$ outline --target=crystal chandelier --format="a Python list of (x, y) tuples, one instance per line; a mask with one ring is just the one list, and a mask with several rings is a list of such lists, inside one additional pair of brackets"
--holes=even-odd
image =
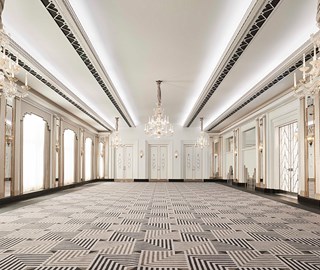
[(115, 117), (116, 121), (115, 133), (114, 131), (111, 143), (114, 148), (123, 147), (122, 141), (119, 135), (118, 126), (119, 117)]
[[(306, 57), (303, 53), (303, 66), (299, 69), (302, 73), (302, 78), (297, 83), (296, 73), (294, 73), (294, 83), (293, 90), (295, 95), (300, 96), (314, 96), (315, 92), (320, 90), (320, 60), (317, 56), (317, 51), (320, 47), (320, 34), (319, 33), (315, 34), (312, 34), (310, 40), (313, 45), (313, 58), (310, 62), (311, 67), (306, 65)], [(320, 29), (320, 1), (318, 1), (318, 11), (317, 18), (318, 26)]]
[(160, 85), (162, 81), (158, 79), (157, 84), (158, 88), (157, 89), (157, 97), (158, 101), (157, 103), (157, 107), (153, 109), (154, 114), (152, 115), (154, 116), (149, 117), (149, 120), (147, 124), (145, 124), (145, 128), (144, 130), (147, 135), (153, 136), (157, 138), (168, 135), (172, 135), (174, 133), (172, 124), (170, 124), (169, 119), (169, 117), (164, 115), (164, 110), (161, 106), (161, 90)]
[(11, 100), (15, 97), (23, 98), (27, 96), (29, 88), (27, 78), (27, 72), (25, 78), (25, 85), (19, 86), (16, 82), (19, 80), (15, 76), (20, 72), (21, 68), (18, 63), (18, 57), (16, 57), (16, 61), (13, 61), (9, 56), (8, 45), (9, 47), (9, 36), (5, 33), (4, 29), (0, 29), (0, 52), (1, 50), (0, 57), (0, 95), (3, 94), (7, 100)]
[(198, 147), (202, 149), (209, 146), (209, 142), (207, 138), (206, 134), (203, 130), (203, 117), (200, 118), (201, 127), (201, 131), (200, 135), (197, 139), (195, 145), (195, 147)]

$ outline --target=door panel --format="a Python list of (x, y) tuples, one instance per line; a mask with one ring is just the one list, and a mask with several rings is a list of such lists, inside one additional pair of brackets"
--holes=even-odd
[(125, 145), (125, 146), (118, 148), (115, 149), (115, 179), (133, 179), (133, 146), (131, 145)]
[(118, 179), (123, 179), (124, 177), (124, 173), (123, 169), (124, 165), (123, 158), (123, 148), (116, 148), (115, 151), (115, 178)]
[(185, 161), (184, 165), (185, 169), (185, 179), (193, 179), (193, 146), (189, 145), (185, 145)]
[(149, 162), (149, 175), (150, 179), (158, 179), (156, 180), (163, 179), (167, 179), (168, 177), (168, 146), (166, 145), (150, 145), (149, 148), (150, 157)]
[(158, 147), (156, 146), (150, 146), (150, 179), (158, 179)]
[(184, 175), (185, 179), (202, 179), (202, 149), (190, 144), (191, 145), (184, 145)]
[(160, 146), (160, 179), (167, 179), (167, 169), (168, 157), (168, 153), (167, 146)]
[(294, 135), (297, 128), (297, 123), (291, 123), (293, 124), (286, 125), (279, 128), (279, 132), (280, 134), (279, 138), (280, 142), (280, 189), (282, 190), (298, 193), (298, 160), (299, 162), (298, 153), (298, 141)]
[(194, 159), (194, 170), (195, 176), (194, 174), (194, 179), (202, 179), (202, 149), (197, 147), (194, 147), (195, 152)]
[(124, 164), (125, 178), (128, 179), (133, 179), (133, 146), (125, 146), (124, 152), (125, 158), (125, 166)]

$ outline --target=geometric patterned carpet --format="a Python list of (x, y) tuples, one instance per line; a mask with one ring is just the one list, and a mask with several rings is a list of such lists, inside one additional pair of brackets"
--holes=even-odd
[(27, 270), (75, 270), (86, 269), (93, 270), (116, 269), (160, 270), (197, 269), (202, 270), (215, 269), (219, 270), (228, 269), (250, 270), (259, 269), (320, 269), (320, 215), (252, 194), (214, 183), (96, 183), (79, 188), (69, 193), (25, 206), (0, 214), (0, 269)]

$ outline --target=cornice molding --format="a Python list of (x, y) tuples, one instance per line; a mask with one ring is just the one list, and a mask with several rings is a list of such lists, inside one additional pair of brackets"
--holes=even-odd
[[(277, 70), (277, 75), (275, 75), (261, 86), (257, 86), (253, 91), (251, 91), (249, 95), (241, 99), (236, 105), (232, 107), (222, 115), (207, 128), (208, 131), (211, 131), (227, 119), (244, 107), (271, 88), (276, 84), (296, 70), (303, 64), (303, 62), (300, 54), (298, 54), (296, 58), (284, 68), (280, 68), (282, 71)], [(305, 61), (309, 61), (313, 56), (314, 51), (308, 46), (306, 52)], [(299, 57), (299, 60), (295, 59)], [(318, 54), (318, 49), (317, 52)]]
[(133, 120), (132, 120), (107, 73), (95, 50), (70, 4), (67, 0), (58, 1), (40, 0), (63, 34), (67, 39), (97, 82), (129, 127), (135, 126)]
[(247, 17), (241, 28), (238, 32), (232, 43), (229, 47), (213, 75), (206, 86), (201, 96), (194, 107), (190, 115), (187, 119), (186, 124), (187, 127), (190, 127), (192, 123), (207, 103), (212, 96), (217, 90), (220, 85), (232, 68), (239, 59), (243, 53), (276, 8), (280, 2), (280, 0), (270, 0), (266, 1), (256, 1), (255, 5), (252, 9), (251, 13)]
[(10, 47), (13, 51), (8, 52), (8, 56), (15, 62), (18, 54), (21, 58), (18, 57), (18, 64), (26, 71), (48, 87), (56, 93), (92, 119), (97, 123), (108, 131), (112, 131), (102, 120), (98, 119), (98, 116), (95, 116), (93, 112), (88, 112), (92, 110), (74, 95), (71, 91), (46, 69), (29, 54), (24, 50), (14, 41), (10, 38)]

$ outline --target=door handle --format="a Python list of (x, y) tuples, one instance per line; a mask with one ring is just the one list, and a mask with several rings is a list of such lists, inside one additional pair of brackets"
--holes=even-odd
[(287, 170), (291, 172), (293, 171), (293, 168), (288, 168)]

